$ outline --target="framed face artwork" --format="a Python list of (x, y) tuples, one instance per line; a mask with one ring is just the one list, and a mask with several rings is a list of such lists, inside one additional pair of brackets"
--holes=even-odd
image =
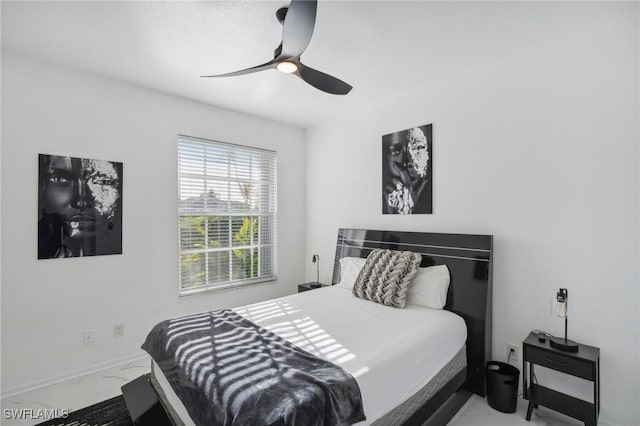
[(432, 214), (432, 124), (428, 124), (382, 136), (382, 206), (383, 214)]
[(38, 259), (43, 259), (118, 254), (122, 254), (122, 212), (123, 164), (117, 162), (56, 155), (39, 154), (38, 215)]

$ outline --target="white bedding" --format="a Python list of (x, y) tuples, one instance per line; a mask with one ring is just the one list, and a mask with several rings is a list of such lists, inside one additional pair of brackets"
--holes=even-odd
[[(357, 425), (365, 425), (374, 421), (421, 389), (452, 359), (465, 343), (467, 333), (464, 320), (451, 312), (408, 305), (405, 309), (392, 308), (354, 297), (349, 290), (333, 286), (233, 309), (239, 314), (289, 340), (305, 350), (339, 365), (355, 377), (360, 388), (367, 420)], [(171, 404), (187, 425), (193, 424), (184, 407), (171, 389), (158, 366), (154, 365), (155, 374)]]

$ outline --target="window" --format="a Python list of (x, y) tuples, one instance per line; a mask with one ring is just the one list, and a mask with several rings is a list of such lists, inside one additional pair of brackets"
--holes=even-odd
[(276, 187), (277, 157), (275, 152), (266, 150), (190, 137), (180, 135), (178, 142), (179, 234), (179, 286), (181, 294), (188, 294), (210, 289), (226, 288), (245, 284), (276, 280)]

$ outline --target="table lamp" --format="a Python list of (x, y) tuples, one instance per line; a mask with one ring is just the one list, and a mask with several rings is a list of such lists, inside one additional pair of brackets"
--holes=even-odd
[(556, 316), (565, 319), (565, 327), (564, 338), (560, 337), (552, 337), (549, 339), (551, 347), (566, 352), (577, 352), (579, 347), (577, 343), (567, 338), (568, 318), (567, 310), (568, 304), (568, 292), (566, 288), (560, 288), (556, 296), (557, 305), (556, 308)]
[(321, 285), (319, 281), (319, 256), (314, 254), (312, 257), (312, 263), (315, 264), (316, 268), (316, 281), (314, 284), (310, 284), (312, 288), (316, 288), (321, 287)]

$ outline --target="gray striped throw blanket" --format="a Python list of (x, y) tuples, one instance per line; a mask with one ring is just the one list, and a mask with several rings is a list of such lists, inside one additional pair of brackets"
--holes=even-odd
[(340, 367), (307, 352), (277, 335), (257, 325), (231, 310), (225, 309), (163, 321), (154, 327), (142, 346), (157, 363), (196, 424), (200, 426), (263, 425), (349, 425), (365, 419), (359, 387), (355, 379)]

